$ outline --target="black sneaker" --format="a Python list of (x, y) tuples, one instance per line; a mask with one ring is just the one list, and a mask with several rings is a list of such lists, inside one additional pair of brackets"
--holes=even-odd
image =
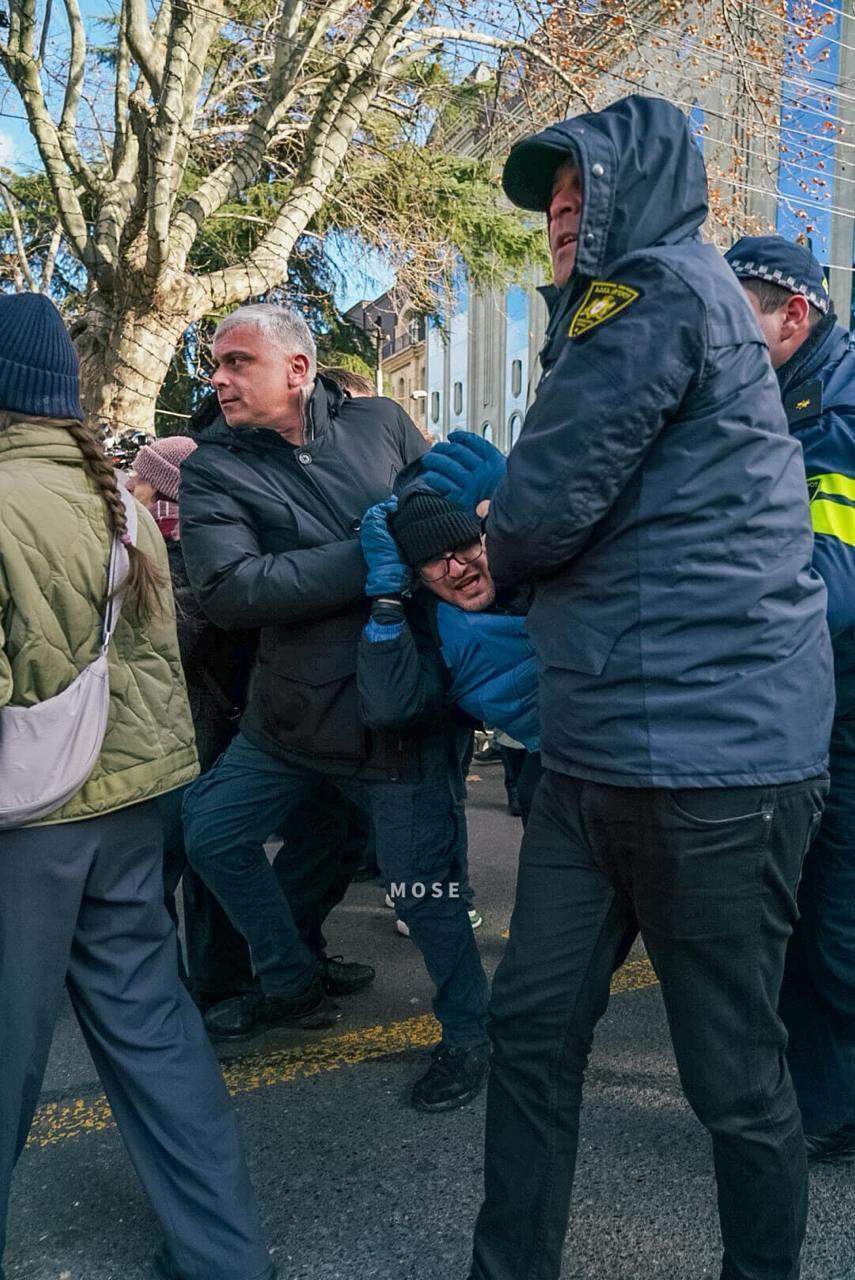
[(364, 989), (372, 983), (377, 973), (372, 966), (355, 962), (345, 962), (341, 956), (320, 956), (319, 961), (320, 976), (324, 991), (329, 996), (347, 996)]
[(231, 1041), (251, 1038), (272, 1027), (291, 1026), (303, 1029), (321, 1029), (335, 1025), (341, 1016), (340, 1010), (325, 994), (319, 977), (315, 977), (306, 992), (297, 997), (269, 996), (256, 991), (227, 1000), (209, 1010), (203, 1019), (206, 1029), (213, 1040)]
[(817, 1163), (824, 1162), (849, 1163), (855, 1160), (855, 1123), (842, 1127), (828, 1134), (822, 1135), (805, 1135), (805, 1144), (808, 1160)]
[(427, 1112), (440, 1112), (455, 1109), (468, 1103), (480, 1092), (486, 1080), (489, 1065), (490, 1049), (489, 1043), (467, 1049), (447, 1046), (441, 1043), (433, 1050), (433, 1062), (429, 1070), (413, 1086), (411, 1101), (415, 1109)]

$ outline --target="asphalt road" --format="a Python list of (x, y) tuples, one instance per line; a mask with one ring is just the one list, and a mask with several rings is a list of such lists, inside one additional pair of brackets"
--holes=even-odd
[[(270, 1245), (283, 1280), (465, 1280), (471, 1228), (479, 1204), (482, 1160), (483, 1100), (450, 1115), (424, 1116), (407, 1107), (407, 1094), (435, 1037), (427, 980), (414, 945), (397, 934), (378, 885), (356, 885), (332, 920), (330, 950), (377, 965), (374, 988), (347, 1001), (343, 1023), (326, 1034), (272, 1032), (223, 1060), (241, 1119), (251, 1172), (262, 1203)], [(564, 1280), (718, 1280), (719, 1247), (709, 1143), (680, 1094), (658, 989), (643, 956), (636, 953), (616, 980), (614, 998), (597, 1034), (587, 1085), (574, 1204), (565, 1257)], [(8, 1280), (143, 1280), (159, 1232), (122, 1147), (69, 1007), (57, 1031), (38, 1117), (15, 1179), (6, 1265)], [(504, 812), (499, 768), (488, 764), (470, 785), (471, 871), (485, 923), (478, 936), (486, 966), (496, 966), (510, 913), (520, 826)], [(811, 1213), (802, 1280), (855, 1280), (855, 1166), (815, 1169), (811, 1175)]]

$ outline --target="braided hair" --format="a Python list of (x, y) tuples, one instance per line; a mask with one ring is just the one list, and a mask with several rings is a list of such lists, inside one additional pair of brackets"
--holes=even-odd
[(107, 524), (111, 537), (116, 536), (124, 543), (128, 556), (129, 568), (127, 578), (123, 584), (125, 609), (140, 622), (146, 622), (160, 611), (162, 594), (169, 581), (157, 564), (130, 541), (124, 504), (119, 493), (115, 470), (107, 457), (99, 440), (93, 431), (78, 420), (46, 418), (7, 412), (0, 414), (0, 427), (14, 421), (25, 421), (44, 426), (57, 426), (67, 430), (82, 454), (86, 471), (96, 486), (107, 510)]

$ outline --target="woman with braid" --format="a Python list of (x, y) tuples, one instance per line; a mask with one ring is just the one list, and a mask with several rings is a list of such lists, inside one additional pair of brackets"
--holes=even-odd
[(120, 618), (108, 649), (110, 708), (99, 761), (79, 791), (58, 810), (32, 824), (0, 831), (0, 1053), (4, 1065), (0, 1103), (0, 1261), (3, 1253), (10, 1179), (34, 1112), (65, 984), (130, 1156), (163, 1228), (164, 1238), (152, 1265), (160, 1280), (269, 1280), (273, 1275), (242, 1157), (234, 1114), (198, 1012), (178, 979), (175, 931), (163, 904), (159, 797), (193, 779), (198, 769), (178, 650), (164, 544), (149, 514), (139, 507), (136, 546), (130, 542), (124, 505), (98, 440), (82, 422), (77, 357), (57, 309), (41, 294), (0, 295), (0, 706), (31, 707), (63, 691), (98, 654), (113, 535), (127, 545), (129, 568)]

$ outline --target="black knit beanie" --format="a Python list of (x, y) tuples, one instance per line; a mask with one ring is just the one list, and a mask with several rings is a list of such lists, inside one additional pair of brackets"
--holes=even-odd
[(389, 519), (390, 529), (406, 562), (415, 569), (454, 550), (469, 546), (481, 540), (480, 524), (461, 507), (438, 494), (427, 490), (415, 490), (401, 497), (397, 511)]
[(36, 417), (83, 420), (84, 415), (79, 396), (78, 357), (59, 311), (44, 295), (37, 293), (0, 294), (0, 409)]

